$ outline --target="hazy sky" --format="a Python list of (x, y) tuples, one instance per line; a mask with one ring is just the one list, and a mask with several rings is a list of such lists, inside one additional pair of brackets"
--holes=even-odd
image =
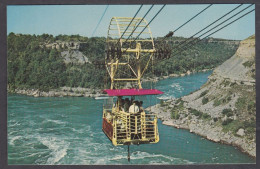
[[(7, 33), (14, 32), (14, 33), (33, 34), (39, 35), (40, 34), (46, 33), (54, 35), (65, 34), (69, 35), (74, 34), (91, 37), (92, 34), (100, 18), (106, 7), (106, 5), (12, 5), (7, 7)], [(162, 11), (153, 21), (150, 26), (152, 32), (154, 37), (163, 36), (171, 30), (175, 29), (184, 23), (207, 6), (209, 4), (201, 4), (199, 5), (166, 5)], [(176, 32), (174, 36), (179, 36), (188, 37), (194, 34), (237, 6), (238, 4), (215, 4), (189, 23)], [(255, 11), (246, 16), (215, 34), (211, 37), (242, 40), (255, 33)], [(106, 13), (94, 36), (102, 36), (106, 37), (109, 23), (113, 16), (128, 17), (133, 17), (140, 5), (109, 5)], [(162, 5), (155, 5), (146, 18), (148, 22), (155, 15)], [(141, 11), (139, 12), (138, 17), (143, 17), (146, 12), (151, 5), (144, 5)], [(230, 21), (255, 8), (254, 5), (232, 19)], [(249, 4), (245, 4), (230, 14), (234, 14), (246, 7)], [(216, 25), (232, 15), (227, 16), (214, 25)]]

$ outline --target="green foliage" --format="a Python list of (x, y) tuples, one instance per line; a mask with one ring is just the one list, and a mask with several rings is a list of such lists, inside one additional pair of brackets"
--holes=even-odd
[(256, 125), (256, 121), (242, 121), (229, 119), (225, 122), (222, 122), (223, 127), (223, 131), (225, 132), (230, 131), (235, 135), (236, 135), (236, 132), (241, 128), (245, 129), (245, 133), (248, 135), (252, 135), (251, 136), (255, 134)]
[(203, 113), (202, 117), (205, 119), (211, 118), (209, 117), (211, 116), (206, 113)]
[(223, 109), (222, 113), (223, 115), (227, 115), (227, 117), (233, 116), (232, 110), (230, 109)]
[(223, 87), (229, 86), (231, 82), (227, 80), (225, 80), (221, 83), (225, 86)]
[(10, 33), (7, 38), (8, 50), (8, 85), (11, 91), (17, 88), (30, 88), (38, 89), (42, 91), (46, 91), (64, 86), (73, 87), (78, 87), (99, 88), (103, 87), (106, 72), (105, 69), (99, 69), (91, 64), (87, 63), (83, 65), (78, 65), (71, 63), (65, 64), (59, 50), (44, 47), (42, 44), (61, 40), (70, 41), (83, 41), (87, 43), (91, 49), (93, 47), (101, 49), (93, 54), (93, 52), (87, 54), (87, 58), (98, 56), (99, 58), (103, 57), (103, 51), (105, 39), (97, 38), (97, 40), (90, 40), (87, 38), (83, 38), (78, 35), (73, 35), (69, 36), (65, 35), (60, 35), (56, 37), (46, 34), (36, 36), (34, 35), (15, 35), (14, 33)]
[(207, 94), (209, 90), (206, 90), (202, 92), (199, 97), (202, 97)]
[[(86, 55), (90, 62), (97, 61), (104, 62), (104, 53), (106, 41), (106, 38), (102, 37), (94, 37), (90, 38), (77, 35), (59, 35), (55, 37), (52, 35), (45, 34), (39, 35), (27, 35), (10, 33), (7, 38), (8, 54), (8, 78), (7, 80), (9, 89), (13, 90), (17, 88), (33, 88), (46, 91), (64, 86), (73, 87), (98, 88), (103, 88), (106, 81), (107, 72), (104, 68), (98, 68), (92, 64), (88, 63), (82, 65), (73, 63), (65, 64), (60, 53), (62, 49), (57, 50), (55, 49), (46, 48), (44, 44), (49, 44), (55, 42), (85, 42), (80, 45), (79, 51), (80, 51)], [(195, 47), (169, 59), (161, 60), (159, 64), (154, 64), (154, 70), (149, 65), (147, 72), (148, 76), (152, 75), (151, 71), (157, 76), (166, 75), (172, 73), (184, 73), (188, 70), (195, 71), (212, 68), (220, 64), (233, 55), (237, 47), (236, 45), (227, 45), (223, 43), (208, 43), (207, 41), (203, 41), (195, 45)], [(169, 39), (169, 44), (173, 48), (177, 45), (176, 40), (186, 40), (181, 37), (174, 37)], [(109, 82), (109, 78), (107, 78), (108, 84)]]
[[(231, 120), (230, 122), (222, 122), (223, 128), (224, 133), (225, 132), (230, 131), (234, 134), (241, 128), (243, 128), (243, 123), (242, 125), (241, 121), (237, 120)], [(223, 124), (224, 123), (224, 126)]]
[(229, 118), (221, 123), (223, 124), (221, 125), (226, 125), (230, 124), (233, 120), (234, 119), (229, 119)]
[(177, 120), (180, 118), (180, 114), (176, 111), (172, 112), (171, 113), (171, 118)]
[[(157, 76), (165, 76), (173, 73), (177, 74), (186, 73), (189, 69), (192, 73), (194, 71), (196, 72), (205, 69), (210, 69), (215, 67), (221, 64), (232, 56), (233, 56), (238, 46), (237, 44), (227, 44), (223, 42), (219, 41), (218, 43), (209, 43), (206, 41), (202, 41), (199, 43), (195, 44), (193, 48), (190, 48), (184, 51), (179, 53), (168, 59), (163, 60), (154, 66), (154, 74)], [(186, 40), (183, 38), (173, 37), (168, 39), (168, 45), (173, 49), (172, 53), (176, 54), (176, 46), (178, 45), (177, 40)], [(155, 45), (157, 46), (156, 41), (159, 39), (155, 39)], [(152, 72), (151, 68), (148, 72)]]
[(160, 106), (164, 106), (164, 100), (160, 100)]
[(241, 97), (239, 98), (238, 98), (236, 103), (235, 104), (235, 105), (238, 110), (242, 110), (245, 106), (247, 104), (247, 100), (246, 97)]
[(248, 68), (252, 67), (253, 63), (254, 65), (254, 61), (247, 61), (242, 64), (246, 67), (250, 67)]
[(202, 104), (204, 104), (208, 103), (209, 99), (206, 97), (205, 96), (202, 100)]
[(192, 114), (199, 117), (200, 118), (203, 114), (203, 113), (195, 109), (190, 108), (192, 109), (190, 109), (191, 114)]
[(214, 106), (216, 107), (217, 106), (221, 105), (221, 100), (215, 99), (213, 105)]

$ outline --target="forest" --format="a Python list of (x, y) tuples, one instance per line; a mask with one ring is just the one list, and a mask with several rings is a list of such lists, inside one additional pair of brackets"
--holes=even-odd
[[(103, 88), (105, 83), (109, 83), (109, 79), (105, 69), (92, 63), (96, 61), (104, 61), (105, 55), (105, 49), (106, 37), (93, 37), (89, 38), (78, 35), (61, 35), (55, 36), (47, 34), (37, 35), (30, 35), (10, 33), (7, 38), (7, 43), (8, 47), (7, 52), (8, 91), (12, 91), (15, 89), (38, 89), (42, 91), (46, 91), (65, 86), (70, 87), (99, 88)], [(146, 73), (146, 77), (151, 77), (152, 73), (156, 76), (165, 76), (173, 73), (177, 74), (184, 73), (188, 71), (195, 72), (200, 70), (213, 68), (219, 65), (232, 56), (238, 47), (238, 43), (232, 43), (232, 41), (217, 39), (213, 39), (216, 43), (211, 43), (207, 40), (201, 41), (192, 47), (167, 59), (161, 59), (154, 66), (153, 71), (149, 68)], [(71, 50), (73, 49), (55, 48), (49, 48), (43, 45), (57, 42), (78, 42), (83, 44), (77, 49), (84, 54), (90, 61), (84, 64), (66, 63), (60, 53), (65, 50)], [(182, 37), (172, 37), (167, 40), (167, 44), (170, 46), (172, 55), (177, 50), (178, 45), (177, 41), (186, 39)], [(155, 44), (159, 38), (155, 38)]]

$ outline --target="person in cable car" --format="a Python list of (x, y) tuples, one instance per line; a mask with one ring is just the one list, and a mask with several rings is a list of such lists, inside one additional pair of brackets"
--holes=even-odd
[(129, 98), (126, 98), (124, 104), (124, 110), (125, 112), (129, 112), (130, 102)]
[(142, 108), (143, 102), (144, 101), (140, 101), (140, 105), (139, 106), (140, 112), (143, 112), (144, 110), (143, 106)]
[(137, 104), (137, 101), (133, 101), (133, 103), (130, 107), (129, 109), (129, 113), (138, 113), (139, 112), (139, 108)]

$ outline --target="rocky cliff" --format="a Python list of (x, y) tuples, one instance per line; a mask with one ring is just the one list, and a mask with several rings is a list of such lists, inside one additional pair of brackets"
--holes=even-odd
[(239, 47), (235, 54), (221, 65), (217, 67), (209, 77), (208, 81), (197, 91), (179, 99), (169, 100), (158, 105), (152, 107), (150, 111), (157, 113), (159, 118), (161, 118), (164, 124), (187, 129), (208, 139), (217, 142), (231, 144), (238, 147), (243, 151), (254, 157), (256, 156), (256, 137), (255, 133), (256, 127), (256, 102), (255, 79), (255, 37), (254, 35), (240, 42)]
[(52, 48), (52, 49), (56, 49), (61, 51), (61, 55), (64, 60), (64, 61), (66, 64), (70, 63), (79, 64), (90, 63), (89, 59), (80, 51), (79, 50), (81, 45), (85, 43), (83, 42), (76, 42), (72, 41), (68, 42), (60, 41), (55, 41), (57, 42), (49, 43), (45, 43), (41, 45), (41, 47)]

